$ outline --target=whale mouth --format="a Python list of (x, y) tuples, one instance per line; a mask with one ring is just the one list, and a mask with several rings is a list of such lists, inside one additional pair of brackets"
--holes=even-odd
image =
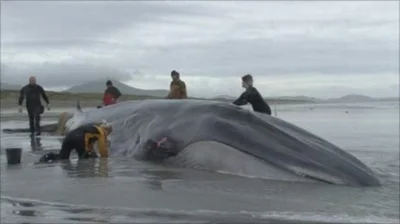
[[(317, 181), (329, 184), (338, 184), (332, 181), (327, 180), (320, 178), (309, 175), (304, 173), (298, 172), (296, 172), (298, 175), (308, 179), (316, 180)], [(342, 184), (344, 184), (343, 182)]]
[(329, 184), (336, 184), (345, 185), (346, 183), (341, 179), (328, 174), (324, 174), (324, 173), (312, 170), (307, 169), (300, 167), (289, 166), (285, 168), (290, 172), (291, 172), (301, 177)]

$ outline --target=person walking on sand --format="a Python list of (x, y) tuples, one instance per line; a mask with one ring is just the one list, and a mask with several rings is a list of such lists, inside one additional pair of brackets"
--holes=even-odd
[(41, 102), (41, 98), (42, 96), (47, 105), (47, 109), (50, 110), (50, 105), (49, 100), (42, 86), (38, 85), (34, 76), (29, 77), (29, 83), (20, 90), (20, 95), (18, 100), (19, 108), (19, 112), (22, 113), (23, 109), (22, 104), (25, 98), (26, 109), (28, 114), (29, 120), (29, 124), (30, 132), (33, 137), (36, 130), (36, 135), (41, 135), (40, 124), (40, 116), (44, 111), (44, 107)]
[(165, 98), (172, 99), (187, 99), (187, 92), (185, 82), (180, 79), (180, 75), (177, 71), (173, 70), (172, 72), (171, 70), (171, 76), (172, 80), (170, 84), (170, 91), (167, 97)]

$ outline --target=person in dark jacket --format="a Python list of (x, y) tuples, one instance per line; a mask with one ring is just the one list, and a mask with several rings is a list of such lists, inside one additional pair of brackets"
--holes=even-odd
[(111, 80), (108, 80), (106, 83), (107, 88), (104, 93), (103, 100), (103, 106), (106, 106), (117, 103), (118, 98), (122, 95), (118, 88), (116, 88), (113, 84)]
[(60, 160), (64, 160), (69, 159), (70, 153), (74, 150), (76, 151), (80, 159), (93, 158), (97, 158), (98, 156), (94, 149), (94, 143), (97, 142), (98, 146), (99, 153), (101, 157), (108, 157), (108, 143), (107, 137), (112, 131), (112, 125), (105, 123), (98, 125), (99, 124), (89, 123), (81, 126), (75, 129), (68, 134), (63, 141), (61, 149), (59, 154), (51, 153), (45, 154), (40, 158), (39, 162), (46, 162)]
[(50, 105), (49, 100), (42, 86), (36, 84), (36, 78), (33, 76), (29, 78), (29, 84), (25, 86), (20, 90), (20, 94), (18, 102), (19, 106), (19, 111), (21, 114), (23, 109), (22, 104), (25, 98), (26, 107), (28, 114), (30, 131), (31, 135), (34, 135), (36, 130), (36, 135), (40, 135), (41, 130), (40, 129), (40, 116), (44, 111), (44, 107), (41, 102), (41, 96), (47, 104), (47, 109), (50, 110)]
[(238, 99), (233, 102), (234, 105), (241, 106), (249, 103), (251, 104), (254, 111), (271, 115), (271, 110), (269, 106), (258, 91), (253, 85), (253, 80), (252, 75), (248, 74), (242, 77), (242, 87), (246, 89), (245, 92), (242, 93)]

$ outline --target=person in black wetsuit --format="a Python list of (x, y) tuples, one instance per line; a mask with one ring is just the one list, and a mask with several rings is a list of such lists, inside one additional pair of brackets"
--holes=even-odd
[(42, 86), (36, 84), (36, 78), (33, 76), (29, 78), (29, 84), (25, 86), (20, 90), (20, 94), (18, 102), (19, 106), (19, 112), (22, 113), (22, 104), (25, 98), (26, 103), (26, 107), (28, 114), (29, 118), (29, 122), (30, 132), (33, 136), (36, 128), (36, 135), (40, 135), (41, 130), (40, 129), (40, 115), (44, 112), (44, 108), (41, 102), (41, 98), (42, 96), (47, 105), (47, 109), (50, 110), (50, 105), (49, 100)]
[(101, 157), (108, 157), (108, 150), (107, 137), (112, 131), (112, 126), (106, 123), (101, 125), (95, 124), (86, 124), (79, 127), (72, 131), (67, 135), (63, 141), (61, 150), (60, 150), (59, 154), (51, 153), (45, 154), (40, 158), (39, 162), (44, 162), (69, 159), (71, 151), (75, 149), (80, 159), (93, 158), (97, 158), (98, 156), (94, 149), (94, 144), (97, 140), (99, 153)]
[(233, 102), (234, 105), (241, 106), (249, 103), (251, 104), (254, 111), (271, 115), (271, 110), (269, 106), (258, 91), (253, 85), (253, 80), (252, 75), (248, 74), (242, 77), (242, 87), (246, 89), (245, 92), (242, 93), (238, 99)]

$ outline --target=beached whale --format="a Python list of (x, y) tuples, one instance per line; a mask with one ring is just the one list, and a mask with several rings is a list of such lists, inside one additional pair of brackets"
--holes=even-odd
[(146, 145), (149, 140), (158, 141), (166, 137), (173, 140), (173, 147), (177, 154), (166, 159), (163, 162), (180, 166), (196, 167), (204, 169), (217, 170), (247, 175), (264, 176), (276, 179), (293, 179), (304, 178), (337, 184), (360, 185), (377, 185), (381, 184), (373, 171), (352, 155), (329, 142), (307, 131), (278, 118), (253, 112), (230, 104), (220, 102), (197, 100), (146, 100), (144, 101), (129, 101), (106, 107), (85, 112), (76, 113), (72, 119), (68, 120), (65, 127), (67, 132), (84, 123), (99, 122), (104, 119), (113, 124), (114, 130), (110, 137), (112, 148), (111, 154), (129, 156), (139, 159), (147, 159), (146, 154), (148, 149)]
[(373, 186), (380, 185), (380, 181), (372, 170), (352, 155), (331, 143), (305, 130), (278, 118), (254, 112), (226, 103), (212, 101), (194, 100), (146, 100), (142, 101), (127, 101), (102, 108), (77, 113), (64, 124), (66, 133), (83, 124), (93, 122), (100, 122), (104, 119), (111, 123), (114, 129), (110, 136), (111, 145), (110, 154), (114, 156), (128, 156), (144, 160), (153, 160), (148, 155), (148, 142), (157, 142), (163, 139), (172, 143), (174, 153), (164, 158), (161, 162), (182, 167), (188, 167), (262, 177), (281, 180), (310, 180), (336, 184), (340, 184), (364, 186)]

